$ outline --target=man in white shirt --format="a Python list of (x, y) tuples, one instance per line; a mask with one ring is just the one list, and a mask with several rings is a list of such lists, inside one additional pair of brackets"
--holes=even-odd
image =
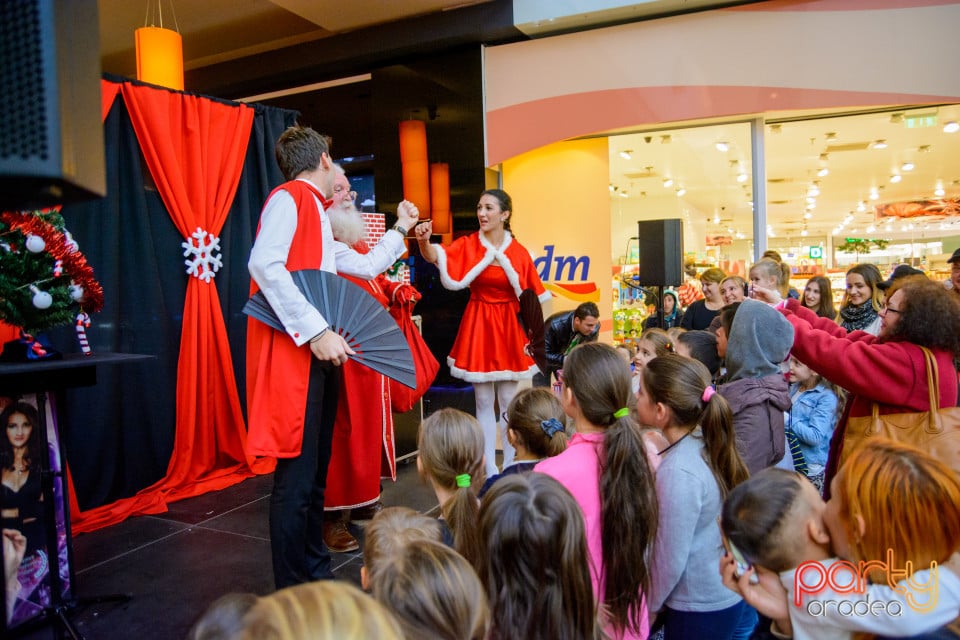
[(336, 272), (334, 242), (325, 208), (329, 206), (335, 175), (327, 140), (311, 128), (293, 126), (282, 134), (274, 147), (278, 163), (288, 181), (273, 191), (266, 201), (248, 265), (252, 292), (261, 289), (286, 330), (279, 332), (252, 318), (248, 321), (247, 348), (248, 455), (277, 457), (270, 507), (270, 534), (275, 584), (278, 589), (308, 581), (333, 577), (329, 553), (322, 543), (323, 498), (339, 382), (339, 368), (353, 351), (306, 299), (293, 282), (290, 272), (303, 269), (320, 269)]

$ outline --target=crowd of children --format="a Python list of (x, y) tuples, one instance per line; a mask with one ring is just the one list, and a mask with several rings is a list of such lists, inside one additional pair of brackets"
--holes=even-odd
[[(384, 509), (366, 528), (363, 551), (362, 593), (346, 584), (310, 583), (258, 598), (229, 598), (214, 604), (194, 630), (191, 638), (439, 638), (684, 639), (813, 638), (826, 640), (875, 637), (960, 638), (960, 482), (955, 471), (919, 449), (885, 440), (865, 444), (851, 454), (830, 482), (830, 500), (821, 498), (833, 430), (841, 413), (843, 392), (793, 354), (794, 327), (777, 308), (752, 298), (753, 289), (790, 296), (785, 266), (771, 257), (754, 264), (748, 284), (710, 274), (709, 284), (731, 300), (722, 306), (704, 303), (696, 318), (702, 324), (715, 310), (716, 327), (693, 330), (648, 328), (634, 345), (581, 344), (567, 354), (559, 394), (545, 388), (524, 389), (513, 397), (503, 416), (516, 459), (488, 479), (483, 434), (475, 418), (455, 409), (440, 409), (425, 419), (420, 427), (418, 470), (438, 498), (439, 519), (398, 507)], [(851, 270), (840, 320), (868, 330), (879, 282), (868, 269)], [(800, 303), (824, 318), (831, 292), (812, 278)]]

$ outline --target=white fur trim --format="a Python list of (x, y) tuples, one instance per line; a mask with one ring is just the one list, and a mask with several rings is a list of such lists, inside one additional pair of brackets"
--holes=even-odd
[(553, 296), (552, 295), (549, 291), (544, 291), (543, 293), (538, 296), (538, 300), (542, 303), (551, 300)]
[(511, 371), (507, 370), (501, 371), (479, 372), (466, 371), (455, 366), (453, 357), (447, 356), (447, 362), (452, 376), (470, 382), (486, 382), (509, 381), (517, 381), (531, 378), (539, 372), (539, 368), (535, 364), (525, 371)]
[(445, 251), (442, 245), (433, 245), (437, 252), (437, 263), (442, 285), (449, 290), (461, 290), (468, 287), (483, 270), (495, 261), (502, 267), (508, 280), (519, 299), (521, 291), (518, 274), (505, 254), (506, 250), (512, 242), (512, 236), (509, 231), (504, 231), (504, 239), (499, 248), (494, 247), (482, 234), (478, 232), (478, 238), (481, 245), (486, 251), (483, 258), (473, 267), (469, 270), (461, 280), (454, 280), (449, 274), (447, 266), (447, 259)]

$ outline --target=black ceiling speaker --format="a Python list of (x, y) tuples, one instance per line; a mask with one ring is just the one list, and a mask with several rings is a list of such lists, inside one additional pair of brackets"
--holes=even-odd
[(99, 39), (97, 0), (1, 0), (0, 5), (0, 210), (27, 209), (101, 197), (106, 193), (103, 129), (101, 119)]
[(682, 226), (680, 219), (659, 219), (661, 220), (638, 221), (639, 255), (639, 269), (635, 283), (641, 286), (670, 286), (683, 284), (683, 260), (684, 256)]

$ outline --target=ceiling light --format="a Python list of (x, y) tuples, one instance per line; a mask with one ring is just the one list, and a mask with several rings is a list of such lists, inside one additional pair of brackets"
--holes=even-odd
[(734, 234), (734, 229), (732, 227), (728, 227), (727, 229), (728, 233)]
[(865, 230), (866, 233), (872, 233), (876, 231), (876, 230), (875, 226), (871, 224)]
[(904, 171), (912, 171), (915, 167), (914, 163), (907, 161), (909, 162), (904, 162), (901, 166), (901, 170)]
[(671, 135), (661, 135), (661, 144), (669, 144), (672, 140)]
[(663, 182), (663, 186), (664, 188), (668, 188), (672, 186), (674, 181), (670, 178), (666, 178)]
[(878, 191), (874, 190), (872, 190), (869, 195), (870, 200), (875, 200), (879, 199), (879, 195)]
[(826, 141), (832, 141), (836, 140), (837, 136), (838, 135), (834, 132), (826, 132), (825, 137)]
[(943, 130), (946, 133), (954, 133), (960, 130), (960, 123), (953, 121), (949, 121), (944, 125)]
[(738, 177), (736, 178), (738, 183), (745, 183), (748, 179), (748, 175), (742, 172), (736, 176)]
[(894, 174), (890, 176), (890, 182), (893, 183), (898, 183), (902, 180), (902, 176), (898, 174)]
[(932, 150), (930, 145), (922, 145), (917, 148), (917, 152), (924, 153), (928, 153)]
[(892, 225), (891, 223), (887, 223), (885, 227), (885, 231), (890, 232), (888, 231), (892, 231)]
[(898, 124), (904, 122), (904, 113), (900, 112), (896, 113), (893, 113), (890, 118), (890, 124)]
[(681, 187), (676, 190), (676, 193), (677, 197), (681, 197), (686, 194), (686, 190), (682, 187)]
[(782, 124), (771, 124), (770, 127), (770, 132), (773, 134), (777, 134), (781, 133), (782, 128)]
[(810, 203), (806, 205), (806, 210), (808, 211), (812, 210), (816, 208), (816, 203), (814, 202), (815, 203)]
[(619, 153), (620, 157), (626, 160), (630, 160), (631, 156), (632, 150), (624, 150)]
[(814, 185), (809, 188), (807, 194), (808, 196), (815, 197), (820, 195), (820, 191), (818, 187)]
[(768, 237), (776, 237), (773, 229), (769, 224), (767, 228), (767, 233)]
[(804, 219), (808, 219), (812, 218), (812, 214), (808, 211), (803, 215)]
[(616, 189), (615, 188), (611, 183), (609, 186), (609, 191), (612, 192)]
[(626, 191), (622, 191), (619, 193), (620, 197), (627, 198), (629, 197), (627, 192)]
[(876, 141), (871, 145), (873, 149), (886, 149), (888, 146), (886, 140), (882, 139)]
[(945, 191), (942, 186), (938, 186), (934, 191), (934, 195), (938, 197), (942, 197), (945, 195)]
[(715, 213), (713, 219), (713, 223), (719, 225), (721, 221), (719, 214)]
[(816, 199), (813, 197), (808, 196), (805, 201), (809, 204), (814, 204), (816, 203)]
[(820, 177), (824, 177), (828, 175), (829, 173), (829, 169), (825, 167), (823, 167), (818, 171), (817, 175)]
[(715, 144), (716, 149), (721, 152), (727, 152), (729, 149), (729, 144), (724, 141), (720, 141)]
[(866, 211), (866, 203), (862, 201), (857, 205), (857, 210), (858, 212), (862, 212)]
[(808, 234), (808, 232), (806, 228), (803, 228), (800, 233), (801, 236), (806, 237)]

